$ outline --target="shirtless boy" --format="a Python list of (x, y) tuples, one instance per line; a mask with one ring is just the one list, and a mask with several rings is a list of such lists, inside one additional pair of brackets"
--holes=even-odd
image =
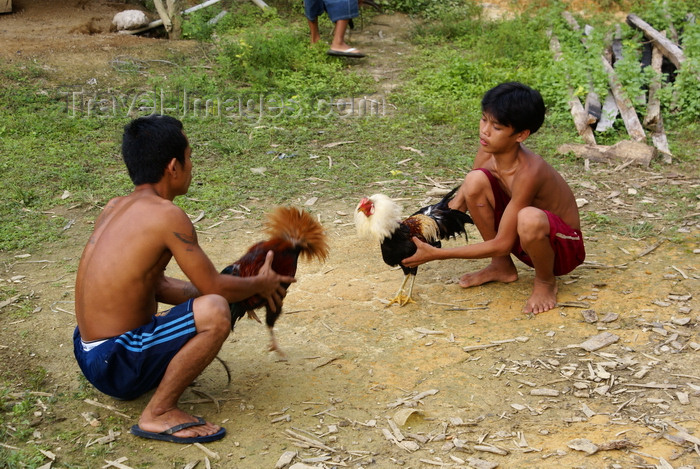
[[(133, 399), (151, 390), (156, 389), (131, 432), (141, 437), (183, 443), (215, 441), (225, 436), (225, 429), (187, 413), (177, 407), (178, 399), (184, 391), (215, 357), (231, 330), (229, 303), (258, 294), (265, 298), (273, 309), (278, 309), (286, 292), (283, 283), (293, 282), (295, 278), (277, 275), (271, 268), (272, 252), (257, 277), (243, 278), (219, 274), (199, 245), (195, 228), (185, 212), (173, 203), (174, 197), (187, 193), (192, 175), (191, 150), (181, 122), (171, 117), (154, 115), (135, 119), (125, 127), (122, 145), (123, 158), (135, 187), (130, 194), (112, 199), (96, 220), (94, 230), (82, 254), (77, 273), (75, 296), (77, 323), (74, 335), (74, 352), (79, 365), (87, 379), (102, 392), (119, 399)], [(165, 268), (173, 257), (190, 281), (166, 277)], [(177, 306), (162, 312), (157, 312), (158, 302)]]
[(404, 266), (413, 267), (432, 260), (458, 258), (464, 259), (491, 258), (491, 263), (482, 270), (465, 274), (460, 279), (460, 286), (467, 288), (494, 281), (507, 283), (517, 281), (518, 273), (510, 254), (536, 269), (533, 290), (523, 309), (525, 313), (537, 314), (555, 308), (557, 300), (557, 276), (566, 274), (582, 263), (585, 256), (578, 209), (571, 189), (559, 173), (541, 157), (524, 146), (523, 142), (540, 128), (544, 120), (545, 107), (540, 93), (520, 83), (513, 82), (500, 84), (486, 93), (482, 100), (482, 115), (479, 128), (480, 144), (473, 166), (450, 204), (451, 208), (469, 212), (483, 239), (480, 243), (451, 248), (435, 248), (414, 238), (418, 251), (414, 255), (403, 260)]

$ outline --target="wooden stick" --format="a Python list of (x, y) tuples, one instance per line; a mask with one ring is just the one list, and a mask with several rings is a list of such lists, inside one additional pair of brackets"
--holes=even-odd
[(608, 76), (610, 87), (623, 120), (628, 133), (633, 140), (642, 142), (647, 138), (631, 101), (625, 94), (612, 66), (604, 56), (601, 56), (603, 66)]
[[(594, 145), (596, 144), (595, 138), (592, 130), (589, 124), (588, 116), (579, 98), (575, 94), (573, 88), (569, 87), (569, 100), (568, 102), (575, 126), (579, 134), (587, 144)], [(561, 45), (556, 35), (550, 34), (550, 50), (552, 51), (555, 61), (561, 61)]]
[(664, 36), (635, 14), (629, 14), (627, 17), (627, 23), (641, 30), (647, 38), (651, 39), (654, 43), (671, 62), (679, 69), (681, 65), (685, 60), (685, 56), (681, 48)]
[(647, 112), (643, 120), (644, 126), (652, 132), (652, 141), (655, 147), (661, 152), (664, 163), (671, 164), (672, 158), (664, 128), (663, 120), (660, 110), (660, 101), (658, 97), (658, 92), (661, 87), (662, 52), (655, 44), (652, 49), (652, 60), (651, 65), (657, 76), (650, 84)]
[(104, 404), (98, 402), (91, 399), (84, 399), (84, 402), (88, 404), (106, 409), (111, 411), (117, 414), (118, 415), (128, 419), (131, 419), (131, 417), (118, 411), (117, 409), (111, 406)]

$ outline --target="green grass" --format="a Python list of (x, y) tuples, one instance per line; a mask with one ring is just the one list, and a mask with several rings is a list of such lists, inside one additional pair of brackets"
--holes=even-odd
[[(167, 64), (139, 70), (136, 62), (124, 62), (118, 83), (75, 96), (84, 106), (73, 110), (70, 84), (55, 85), (35, 62), (0, 64), (0, 252), (4, 254), (50, 250), (52, 245), (73, 242), (65, 228), (73, 216), (93, 217), (110, 198), (130, 192), (132, 187), (120, 158), (120, 138), (130, 110), (142, 115), (153, 109), (181, 107), (170, 113), (182, 118), (193, 149), (194, 175), (189, 194), (175, 201), (192, 215), (204, 210), (209, 221), (232, 214), (229, 209), (251, 208), (257, 217), (274, 204), (300, 204), (312, 196), (350, 206), (366, 191), (379, 191), (376, 181), (384, 181), (381, 190), (392, 196), (424, 196), (426, 179), (461, 181), (476, 152), (480, 95), (501, 81), (518, 79), (541, 90), (549, 112), (543, 128), (528, 140), (529, 147), (546, 157), (556, 168), (581, 180), (595, 180), (583, 172), (581, 161), (554, 151), (562, 143), (579, 142), (567, 105), (569, 86), (579, 92), (587, 86), (589, 73), (597, 89), (606, 86), (598, 58), (610, 27), (607, 15), (586, 19), (596, 28), (587, 51), (561, 19), (562, 3), (543, 2), (521, 16), (497, 22), (484, 22), (480, 9), (466, 1), (402, 0), (391, 5), (396, 9), (425, 17), (410, 34), (412, 52), (399, 87), (393, 91), (379, 114), (343, 118), (340, 109), (318, 104), (367, 95), (382, 96), (372, 78), (347, 62), (326, 57), (324, 45), (308, 48), (308, 33), (298, 2), (262, 13), (248, 2), (242, 3), (214, 28), (205, 22), (217, 12), (215, 8), (191, 17), (185, 25), (186, 36), (201, 42), (199, 54), (170, 53)], [(615, 233), (634, 238), (657, 237), (665, 225), (664, 237), (681, 242), (686, 238), (673, 229), (686, 225), (700, 195), (697, 185), (649, 184), (625, 201), (657, 217), (640, 222), (609, 211), (582, 209), (582, 222), (591, 233)], [(665, 127), (676, 162), (671, 168), (654, 163), (650, 171), (697, 175), (699, 102), (697, 79), (700, 48), (699, 27), (686, 24), (682, 32), (687, 66), (663, 94)], [(0, 370), (0, 441), (22, 449), (0, 448), (0, 468), (39, 467), (45, 460), (37, 445), (29, 444), (37, 398), (29, 394), (16, 398), (9, 391), (30, 390), (53, 392), (45, 369), (39, 367), (29, 370)], [(108, 448), (73, 446), (74, 430), (63, 425), (49, 436), (69, 449), (75, 461), (101, 461)], [(621, 72), (625, 88), (632, 94), (653, 77), (638, 73), (633, 64), (639, 52), (633, 48)], [(659, 29), (666, 29), (668, 21), (659, 1), (639, 3), (635, 11)], [(25, 319), (36, 309), (36, 298), (24, 296), (1, 311), (7, 319)], [(698, 10), (696, 1), (668, 0), (673, 22), (682, 23), (685, 12)], [(56, 399), (81, 400), (98, 394), (79, 374), (79, 387), (69, 395), (57, 395)], [(546, 29), (551, 27), (561, 41), (566, 58), (557, 64), (552, 58)], [(619, 124), (600, 138), (599, 143), (610, 144), (626, 136)], [(0, 288), (0, 302), (22, 293), (8, 282)], [(181, 116), (185, 94), (191, 107), (198, 98), (200, 107)], [(637, 34), (623, 26), (626, 44), (632, 48)], [(620, 189), (602, 183), (597, 188), (602, 195)], [(642, 205), (644, 196), (655, 199), (657, 203)]]
[[(385, 115), (346, 117), (324, 103), (368, 95), (380, 96), (373, 79), (357, 68), (326, 56), (324, 46), (308, 47), (307, 26), (299, 17), (298, 6), (286, 5), (287, 10), (263, 12), (244, 4), (215, 26), (205, 25), (216, 9), (190, 17), (184, 27), (187, 36), (202, 41), (201, 54), (171, 53), (167, 73), (156, 69), (120, 74), (119, 88), (99, 89), (76, 96), (84, 107), (74, 109), (69, 88), (56, 89), (36, 64), (0, 64), (0, 175), (0, 220), (0, 251), (32, 250), (64, 239), (68, 207), (101, 207), (112, 197), (128, 192), (132, 188), (120, 159), (119, 142), (128, 111), (146, 114), (164, 107), (183, 120), (194, 151), (195, 173), (190, 193), (177, 201), (192, 214), (204, 210), (209, 218), (221, 216), (240, 204), (251, 205), (260, 213), (270, 205), (312, 196), (352, 199), (376, 180), (396, 180), (388, 191), (410, 193), (424, 177), (460, 179), (473, 159), (480, 98), (487, 89), (505, 80), (521, 80), (542, 91), (549, 112), (544, 125), (527, 143), (560, 167), (580, 164), (565, 157), (555, 157), (553, 151), (560, 143), (580, 141), (571, 122), (567, 104), (569, 87), (580, 93), (591, 77), (596, 88), (606, 85), (598, 58), (612, 25), (605, 16), (585, 18), (595, 28), (587, 51), (560, 16), (565, 5), (556, 2), (532, 9), (515, 18), (492, 22), (484, 21), (479, 8), (467, 1), (453, 1), (431, 9), (422, 2), (406, 0), (394, 8), (426, 16), (410, 34), (415, 50), (399, 88), (388, 98)], [(665, 123), (672, 150), (681, 163), (697, 162), (697, 119), (699, 115), (696, 76), (700, 45), (697, 27), (688, 25), (682, 32), (688, 65), (664, 96)], [(622, 27), (631, 60), (619, 69), (628, 91), (646, 86), (650, 77), (635, 70), (637, 32)], [(547, 32), (550, 28), (559, 36), (566, 59), (559, 63), (553, 61)], [(605, 145), (626, 137), (620, 124), (598, 139)], [(648, 9), (637, 12), (664, 26), (656, 1)], [(677, 21), (693, 2), (669, 1)], [(420, 149), (423, 154), (401, 150), (401, 146)], [(339, 141), (356, 142), (334, 147), (324, 146)], [(185, 94), (191, 107), (182, 115)]]

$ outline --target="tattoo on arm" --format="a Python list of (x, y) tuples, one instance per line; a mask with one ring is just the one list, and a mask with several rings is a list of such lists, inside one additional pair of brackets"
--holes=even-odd
[(174, 234), (179, 240), (188, 245), (187, 251), (192, 251), (195, 244), (196, 246), (197, 240), (196, 232), (193, 226), (192, 234), (189, 234), (174, 232)]
[(183, 289), (183, 294), (188, 298), (196, 298), (200, 296), (201, 296), (201, 294), (197, 288), (192, 284), (186, 284)]

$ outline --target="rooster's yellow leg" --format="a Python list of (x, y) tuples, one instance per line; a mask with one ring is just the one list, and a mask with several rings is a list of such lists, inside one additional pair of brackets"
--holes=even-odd
[(387, 307), (395, 303), (399, 304), (400, 306), (404, 306), (410, 302), (414, 302), (410, 296), (410, 291), (408, 296), (406, 296), (405, 291), (405, 287), (408, 280), (411, 276), (411, 291), (413, 286), (413, 282), (415, 278), (413, 275), (407, 274), (404, 279), (395, 297), (388, 303)]
[(407, 296), (404, 298), (404, 302), (399, 304), (401, 305), (399, 306), (403, 306), (409, 303), (414, 303), (416, 302), (412, 299), (412, 295), (415, 279), (415, 275), (410, 275), (411, 279), (411, 281), (409, 287)]

